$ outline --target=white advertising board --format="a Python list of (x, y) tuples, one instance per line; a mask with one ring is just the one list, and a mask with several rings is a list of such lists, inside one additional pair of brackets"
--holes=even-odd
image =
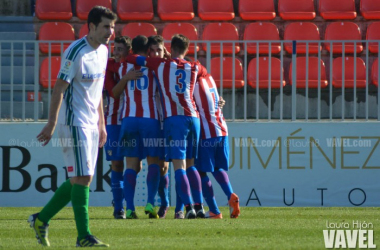
[[(361, 123), (357, 122), (353, 123), (285, 123), (229, 123), (230, 165), (229, 176), (235, 193), (239, 194), (241, 206), (348, 206), (380, 206), (380, 201), (380, 162), (380, 131), (376, 122)], [(0, 131), (0, 206), (43, 206), (50, 198), (55, 190), (66, 178), (66, 174), (61, 149), (56, 136), (43, 148), (35, 138), (45, 124), (41, 123), (2, 123)], [(91, 188), (90, 206), (110, 206), (112, 198), (110, 187), (109, 163), (101, 156)], [(146, 166), (139, 175), (136, 190), (135, 202), (139, 207), (146, 204)], [(218, 205), (223, 206), (227, 204), (227, 199), (216, 181), (211, 176)], [(171, 205), (175, 204), (173, 191)]]

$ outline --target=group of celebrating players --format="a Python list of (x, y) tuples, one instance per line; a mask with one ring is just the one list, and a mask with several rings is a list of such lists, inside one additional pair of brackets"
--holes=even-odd
[[(111, 180), (114, 205), (114, 218), (137, 219), (134, 203), (134, 198), (137, 174), (141, 169), (141, 160), (147, 158), (148, 166), (147, 182), (148, 196), (145, 212), (151, 218), (165, 218), (169, 206), (168, 191), (168, 161), (173, 163), (177, 196), (176, 202), (175, 219), (208, 218), (221, 219), (222, 215), (216, 203), (211, 183), (206, 173), (211, 172), (227, 196), (230, 209), (230, 218), (237, 218), (240, 213), (238, 196), (233, 191), (227, 174), (229, 151), (226, 124), (221, 111), (219, 97), (214, 80), (199, 62), (191, 62), (184, 60), (189, 44), (189, 39), (179, 34), (173, 36), (170, 49), (172, 54), (165, 52), (163, 40), (161, 36), (146, 37), (138, 36), (132, 40), (126, 37), (116, 37), (113, 58), (108, 59), (107, 45), (114, 31), (117, 15), (107, 8), (100, 6), (96, 6), (89, 12), (87, 21), (89, 32), (87, 36), (73, 42), (62, 55), (61, 67), (52, 94), (48, 121), (36, 138), (44, 145), (48, 144), (57, 128), (59, 139), (72, 142), (62, 147), (63, 155), (69, 179), (63, 182), (40, 212), (30, 215), (28, 221), (39, 243), (44, 246), (50, 246), (48, 231), (50, 220), (71, 201), (78, 234), (76, 243), (78, 247), (109, 247), (91, 233), (89, 225), (89, 187), (93, 178), (99, 148), (105, 144), (107, 159), (112, 162)], [(161, 199), (160, 209), (156, 212), (154, 201), (157, 191)], [(107, 95), (107, 109), (104, 115), (102, 93), (104, 88)], [(203, 208), (203, 196), (211, 210), (206, 213)], [(124, 173), (123, 158), (126, 157), (126, 169)], [(126, 199), (126, 212), (122, 205)]]
[[(227, 196), (231, 218), (237, 218), (240, 213), (238, 196), (233, 191), (228, 176), (229, 151), (227, 126), (220, 107), (224, 101), (219, 99), (215, 82), (212, 77), (199, 62), (191, 62), (185, 58), (189, 45), (189, 39), (179, 33), (172, 37), (170, 50), (171, 54), (165, 48), (163, 38), (159, 35), (148, 37), (140, 35), (132, 40), (127, 36), (116, 37), (114, 43), (114, 57), (108, 60), (104, 87), (108, 102), (105, 114), (106, 128), (108, 137), (105, 145), (106, 157), (112, 164), (111, 180), (114, 206), (114, 218), (119, 219), (137, 219), (134, 203), (134, 198), (137, 175), (141, 169), (141, 160), (147, 158), (148, 167), (147, 180), (147, 190), (148, 194), (145, 212), (151, 218), (165, 218), (169, 207), (168, 188), (168, 162), (172, 162), (175, 176), (176, 204), (174, 219), (209, 218), (219, 219), (223, 216), (216, 203), (211, 183), (206, 173), (211, 172)], [(161, 203), (157, 213), (154, 204), (154, 198), (158, 192)], [(210, 210), (206, 213), (203, 208), (203, 196)], [(126, 169), (123, 176), (123, 160), (126, 156)], [(123, 203), (126, 199), (126, 211), (124, 211)]]

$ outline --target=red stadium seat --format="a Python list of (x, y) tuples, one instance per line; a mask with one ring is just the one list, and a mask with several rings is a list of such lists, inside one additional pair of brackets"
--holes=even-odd
[(372, 83), (378, 87), (379, 78), (378, 75), (378, 59), (377, 59), (373, 62), (372, 67), (372, 74), (371, 72)]
[[(380, 22), (372, 22), (367, 28), (366, 40), (380, 40)], [(372, 53), (378, 53), (379, 49), (378, 48), (378, 42), (369, 42), (369, 51)]]
[(117, 3), (117, 13), (120, 19), (125, 21), (134, 20), (152, 20), (154, 16), (153, 9), (153, 5), (152, 0), (139, 0), (138, 2), (135, 0), (118, 0)]
[(312, 0), (279, 0), (278, 3), (278, 7), (279, 13), (282, 19), (285, 20), (311, 20), (315, 18), (316, 14), (314, 7), (314, 1)]
[(95, 6), (98, 5), (106, 7), (112, 10), (112, 7), (111, 0), (76, 0), (76, 12), (79, 19), (83, 20), (87, 20), (88, 14), (91, 9)]
[[(354, 88), (354, 64), (355, 62), (353, 57), (345, 57), (345, 64), (344, 77), (345, 81), (344, 88)], [(361, 58), (357, 57), (356, 60), (356, 88), (366, 88), (366, 67), (364, 62)], [(337, 88), (341, 88), (343, 83), (342, 82), (342, 57), (340, 57), (333, 60), (333, 86)]]
[(274, 8), (274, 4), (273, 0), (239, 0), (239, 11), (240, 17), (244, 20), (250, 21), (251, 20), (272, 20), (276, 17), (276, 13)]
[(157, 31), (155, 27), (152, 24), (148, 23), (129, 23), (125, 25), (122, 30), (122, 35), (124, 36), (128, 36), (132, 39), (136, 37), (138, 35), (143, 35), (148, 37), (153, 35), (157, 35)]
[(380, 19), (380, 1), (376, 0), (361, 0), (360, 3), (360, 8), (362, 16), (366, 19)]
[(181, 4), (178, 4), (178, 0), (158, 0), (157, 12), (161, 20), (167, 21), (171, 21), (178, 20), (185, 21), (192, 20), (194, 17), (194, 13), (193, 4), (192, 0), (181, 0)]
[[(197, 30), (192, 24), (188, 23), (168, 23), (164, 28), (162, 33), (162, 37), (169, 42), (174, 34), (179, 34), (179, 33), (184, 35), (190, 39), (190, 41), (198, 40), (198, 35)], [(190, 43), (189, 49), (188, 52), (190, 54), (194, 54), (194, 43)], [(170, 43), (165, 43), (166, 48), (170, 53)], [(197, 43), (196, 49), (197, 53), (199, 50), (199, 46)]]
[[(329, 24), (326, 29), (325, 34), (325, 38), (326, 42), (325, 43), (326, 48), (330, 53), (330, 43), (327, 41), (334, 40), (361, 40), (361, 34), (360, 29), (356, 23), (350, 22), (335, 22)], [(356, 49), (353, 43), (345, 43), (345, 53), (359, 53), (363, 51), (363, 47), (361, 42), (356, 42)], [(341, 43), (334, 42), (333, 45), (333, 53), (342, 53), (343, 48)]]
[(45, 20), (69, 20), (71, 19), (73, 14), (72, 15), (71, 1), (69, 0), (61, 0), (57, 1), (45, 0), (36, 0), (35, 9), (35, 13), (38, 19)]
[[(227, 88), (232, 89), (233, 87), (233, 69), (233, 58), (229, 57), (225, 57), (222, 59), (223, 63), (223, 88)], [(220, 67), (221, 61), (220, 63), (221, 58), (220, 57), (216, 57), (211, 59), (211, 74), (213, 77), (217, 86), (220, 87), (221, 81)], [(242, 64), (236, 57), (235, 59), (235, 88), (240, 88), (244, 87), (244, 83), (243, 70)]]
[[(40, 69), (40, 76), (39, 81), (41, 86), (45, 88), (48, 88), (49, 84), (49, 58), (45, 58), (42, 62)], [(60, 69), (61, 61), (61, 57), (59, 56), (52, 56), (51, 59), (51, 69), (50, 73), (51, 79), (51, 88), (53, 88), (57, 79), (58, 73)]]
[[(75, 35), (73, 27), (69, 23), (59, 22), (47, 22), (42, 25), (39, 31), (39, 41), (75, 41)], [(61, 52), (61, 43), (51, 43), (51, 53), (60, 53), (64, 51), (71, 43), (63, 43), (63, 49)], [(40, 43), (39, 48), (42, 53), (49, 53), (49, 43)]]
[(232, 20), (235, 16), (233, 6), (233, 1), (231, 0), (199, 0), (198, 3), (198, 13), (199, 17), (203, 20), (211, 21), (214, 20), (227, 21)]
[(319, 0), (319, 11), (322, 18), (326, 20), (343, 19), (355, 19), (357, 15), (355, 7), (355, 0)]
[[(236, 41), (239, 40), (239, 37), (237, 29), (233, 24), (229, 23), (209, 23), (204, 29), (202, 37), (202, 40), (208, 41), (213, 40), (221, 40), (225, 41), (228, 40), (232, 40)], [(231, 54), (233, 51), (233, 47), (232, 43), (223, 43), (223, 53), (227, 54)], [(216, 54), (220, 53), (221, 48), (220, 43), (211, 43), (211, 53)], [(239, 43), (235, 43), (235, 53), (239, 53), (240, 49)], [(207, 52), (207, 45), (205, 42), (203, 45), (203, 50)]]
[[(320, 35), (318, 27), (314, 23), (308, 22), (293, 22), (286, 26), (284, 34), (284, 40), (298, 40), (296, 41), (303, 40), (320, 40)], [(308, 50), (309, 54), (318, 54), (318, 51), (320, 51), (322, 46), (318, 46), (318, 43), (308, 43)], [(297, 53), (306, 54), (306, 43), (297, 42), (296, 47)], [(288, 53), (292, 53), (293, 47), (292, 43), (285, 43), (285, 49)]]
[[(309, 65), (308, 66), (308, 88), (318, 88), (318, 57), (309, 57), (308, 60)], [(306, 88), (306, 66), (307, 60), (306, 62), (307, 57), (297, 57), (296, 64), (297, 62), (296, 69), (296, 75), (297, 83), (296, 81), (297, 88)], [(327, 87), (328, 83), (326, 76), (326, 73), (325, 64), (321, 58), (320, 63), (320, 71), (321, 75), (320, 79), (321, 79), (320, 87), (323, 88)], [(292, 70), (293, 66), (291, 62), (289, 72), (289, 76), (290, 84), (292, 85), (293, 78), (292, 75)]]
[[(280, 41), (278, 28), (272, 23), (268, 22), (255, 22), (250, 24), (246, 26), (244, 33), (244, 40), (253, 40), (257, 41), (264, 40), (273, 40)], [(269, 43), (259, 43), (259, 54), (269, 54)], [(280, 43), (271, 43), (271, 54), (279, 54), (281, 50)], [(256, 43), (247, 43), (247, 53), (252, 54), (256, 54)]]
[[(269, 69), (271, 69), (271, 78), (270, 76), (271, 84), (271, 89), (277, 89), (281, 87), (281, 74), (282, 76), (282, 86), (286, 85), (285, 79), (283, 74), (284, 72), (283, 67), (281, 70), (281, 63), (279, 59), (271, 56), (271, 66), (269, 67), (269, 57), (259, 57), (259, 89), (268, 89), (269, 83)], [(253, 58), (250, 62), (248, 66), (248, 83), (252, 88), (256, 88), (257, 78), (257, 58)]]

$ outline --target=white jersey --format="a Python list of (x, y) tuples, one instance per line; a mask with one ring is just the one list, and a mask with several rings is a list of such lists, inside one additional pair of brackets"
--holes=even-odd
[(72, 43), (65, 51), (62, 58), (60, 70), (58, 74), (58, 78), (70, 83), (64, 94), (64, 98), (59, 112), (58, 123), (73, 126), (85, 127), (94, 129), (98, 127), (99, 114), (97, 110), (101, 100), (105, 74), (108, 57), (108, 48), (104, 45), (100, 45), (96, 50), (88, 43), (86, 37)]

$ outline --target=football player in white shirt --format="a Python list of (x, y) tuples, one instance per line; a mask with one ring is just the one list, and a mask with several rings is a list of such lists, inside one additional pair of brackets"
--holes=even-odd
[(70, 178), (60, 186), (46, 206), (38, 213), (34, 214), (29, 217), (30, 226), (34, 229), (39, 243), (49, 247), (48, 230), (50, 219), (71, 201), (74, 212), (78, 236), (76, 245), (80, 247), (89, 246), (109, 246), (91, 234), (89, 227), (88, 205), (89, 199), (89, 186), (92, 180), (96, 163), (98, 148), (103, 146), (107, 136), (104, 121), (102, 98), (102, 92), (108, 55), (107, 45), (114, 30), (117, 17), (110, 9), (100, 6), (95, 6), (89, 13), (87, 22), (89, 30), (88, 35), (72, 43), (64, 53), (62, 59), (61, 66), (53, 92), (48, 121), (37, 138), (44, 145), (48, 144), (57, 126), (59, 139), (63, 141), (62, 145), (67, 145), (63, 149), (65, 164)]

